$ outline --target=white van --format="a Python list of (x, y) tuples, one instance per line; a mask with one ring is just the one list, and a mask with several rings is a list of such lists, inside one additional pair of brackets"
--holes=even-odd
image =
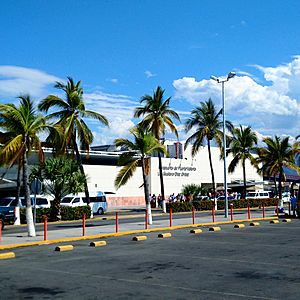
[(255, 199), (259, 198), (263, 199), (270, 198), (271, 196), (271, 192), (269, 191), (257, 191), (255, 192), (248, 192), (246, 196), (246, 199)]
[[(104, 192), (98, 191), (96, 192), (89, 192), (90, 203), (92, 204), (92, 209), (94, 214), (102, 214), (107, 211), (107, 205), (106, 196)], [(76, 194), (70, 194), (64, 197), (61, 201), (61, 206), (69, 206), (74, 207), (83, 206), (87, 205), (86, 197), (84, 192)]]

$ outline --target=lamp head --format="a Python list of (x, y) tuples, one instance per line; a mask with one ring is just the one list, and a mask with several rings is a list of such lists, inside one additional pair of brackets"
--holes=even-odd
[(218, 82), (218, 78), (215, 76), (214, 75), (210, 76), (211, 79)]
[(227, 77), (228, 79), (232, 78), (237, 74), (234, 72), (230, 72)]

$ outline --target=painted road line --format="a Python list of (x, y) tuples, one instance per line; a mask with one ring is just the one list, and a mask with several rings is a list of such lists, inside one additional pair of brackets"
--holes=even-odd
[(55, 251), (63, 252), (64, 251), (70, 251), (74, 249), (73, 245), (64, 245), (62, 246), (57, 246), (55, 249)]
[(147, 240), (147, 236), (135, 236), (131, 239), (134, 241), (140, 241)]
[(107, 242), (105, 241), (97, 241), (95, 242), (91, 242), (90, 245), (91, 247), (95, 247), (106, 246), (107, 244)]

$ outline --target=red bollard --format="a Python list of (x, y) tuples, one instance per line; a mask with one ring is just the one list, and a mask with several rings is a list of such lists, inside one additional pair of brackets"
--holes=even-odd
[(213, 204), (212, 209), (212, 218), (214, 224), (215, 221), (215, 209)]
[(195, 222), (195, 209), (196, 208), (192, 207), (192, 223), (194, 226)]
[(231, 202), (230, 207), (230, 213), (231, 221), (233, 221), (233, 205)]
[(170, 223), (170, 227), (172, 227), (172, 209), (170, 206), (169, 213), (169, 218), (170, 220), (169, 219)]
[(47, 239), (47, 216), (44, 216), (44, 241), (48, 240)]
[(145, 229), (148, 229), (148, 212), (146, 208), (145, 215)]
[(263, 204), (263, 218), (265, 218), (265, 204)]
[(252, 218), (251, 217), (250, 210), (250, 205), (248, 203), (248, 219)]
[(118, 219), (118, 212), (116, 212), (116, 217), (115, 218), (116, 222), (115, 227), (116, 233), (118, 233), (118, 224), (119, 226), (118, 222), (119, 224)]
[(2, 221), (0, 218), (0, 241), (2, 241)]
[(83, 214), (82, 221), (82, 236), (85, 236), (86, 228), (85, 229), (86, 225), (86, 216), (87, 215)]

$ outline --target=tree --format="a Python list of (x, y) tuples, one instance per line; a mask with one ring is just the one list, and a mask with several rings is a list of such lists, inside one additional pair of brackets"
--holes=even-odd
[[(64, 100), (54, 95), (50, 95), (43, 99), (38, 106), (40, 110), (47, 112), (51, 108), (55, 108), (59, 110), (48, 115), (48, 118), (53, 119), (59, 119), (55, 125), (58, 125), (64, 129), (63, 136), (64, 138), (61, 146), (65, 151), (70, 148), (75, 152), (76, 157), (81, 173), (85, 175), (77, 142), (77, 138), (80, 143), (80, 149), (89, 151), (89, 147), (93, 141), (93, 134), (83, 119), (84, 118), (89, 118), (97, 120), (103, 125), (108, 126), (108, 121), (105, 116), (90, 110), (86, 110), (83, 98), (83, 89), (80, 87), (81, 81), (79, 81), (75, 84), (72, 78), (68, 77), (67, 85), (57, 81), (54, 87), (64, 92), (66, 100)], [(85, 181), (85, 192), (88, 204), (89, 202), (89, 195), (87, 183)]]
[(18, 107), (13, 104), (0, 104), (0, 127), (4, 128), (9, 137), (1, 149), (0, 152), (1, 161), (4, 161), (12, 165), (18, 160), (22, 164), (23, 174), (23, 182), (26, 204), (26, 216), (28, 232), (28, 236), (32, 237), (36, 235), (33, 220), (29, 185), (28, 162), (28, 155), (33, 150), (38, 151), (40, 159), (43, 159), (43, 153), (40, 140), (38, 136), (41, 132), (48, 128), (44, 117), (36, 113), (33, 102), (29, 95), (24, 96), (19, 96), (20, 104)]
[(203, 187), (201, 185), (193, 184), (186, 184), (188, 185), (183, 185), (182, 189), (182, 193), (185, 195), (192, 195), (193, 197), (196, 196), (203, 196), (207, 194), (207, 190)]
[(278, 187), (279, 199), (283, 198), (282, 197), (282, 181), (286, 180), (284, 171), (283, 167), (285, 166), (293, 169), (297, 169), (297, 166), (295, 164), (295, 150), (289, 142), (289, 137), (281, 138), (275, 135), (275, 138), (264, 138), (263, 141), (267, 147), (265, 148), (261, 147), (257, 148), (258, 160), (259, 163), (262, 163), (261, 171), (265, 174), (271, 176), (278, 176)]
[(129, 150), (120, 155), (118, 162), (118, 166), (123, 166), (118, 173), (115, 181), (115, 185), (117, 189), (126, 184), (128, 181), (134, 174), (140, 163), (142, 167), (143, 184), (144, 188), (144, 192), (146, 207), (147, 213), (148, 211), (149, 224), (152, 224), (150, 198), (149, 183), (147, 177), (150, 171), (149, 168), (149, 163), (150, 155), (155, 152), (162, 153), (166, 153), (166, 149), (154, 136), (151, 132), (139, 124), (134, 128), (130, 130), (134, 140), (132, 141), (126, 139), (120, 138), (115, 140), (115, 145), (118, 147), (122, 147), (124, 146)]
[(240, 124), (240, 127), (234, 128), (231, 130), (232, 136), (230, 140), (230, 148), (226, 154), (232, 153), (233, 158), (228, 167), (228, 170), (231, 174), (235, 170), (238, 164), (241, 163), (243, 171), (243, 180), (244, 184), (242, 197), (246, 197), (246, 165), (245, 167), (246, 159), (250, 161), (251, 165), (257, 167), (257, 163), (256, 159), (252, 154), (256, 149), (257, 141), (258, 141), (256, 133), (252, 131), (250, 126), (243, 128)]
[(53, 196), (53, 215), (56, 219), (60, 219), (60, 202), (63, 197), (71, 193), (75, 194), (84, 190), (84, 184), (86, 181), (86, 177), (81, 173), (77, 162), (69, 158), (58, 157), (56, 158), (47, 159), (44, 164), (41, 164), (40, 166), (32, 168), (31, 178), (38, 178), (43, 184), (43, 193)]
[[(185, 150), (189, 144), (192, 144), (191, 155), (192, 153), (193, 158), (202, 146), (203, 147), (206, 140), (208, 148), (209, 160), (212, 179), (212, 185), (214, 200), (216, 196), (215, 184), (215, 180), (213, 167), (211, 153), (211, 142), (214, 140), (221, 150), (222, 146), (222, 139), (223, 135), (222, 130), (222, 121), (220, 121), (220, 117), (222, 114), (222, 109), (217, 111), (213, 102), (210, 98), (209, 100), (204, 102), (200, 102), (200, 105), (191, 111), (192, 116), (186, 121), (186, 132), (189, 132), (192, 128), (196, 127), (196, 131), (187, 139), (185, 145)], [(226, 121), (226, 127), (230, 130), (232, 130), (232, 124), (228, 121)]]
[[(140, 103), (144, 103), (144, 106), (135, 108), (134, 117), (139, 118), (137, 117), (145, 116), (141, 122), (142, 126), (149, 128), (157, 140), (159, 141), (164, 139), (165, 130), (166, 126), (178, 137), (178, 133), (176, 127), (171, 119), (173, 118), (180, 121), (180, 116), (174, 111), (170, 107), (171, 96), (164, 101), (164, 91), (159, 85), (156, 90), (153, 94), (153, 96), (147, 94), (141, 97)], [(165, 198), (163, 178), (162, 165), (161, 153), (158, 153), (159, 163), (159, 169), (161, 190), (164, 212), (166, 212), (165, 207)]]

